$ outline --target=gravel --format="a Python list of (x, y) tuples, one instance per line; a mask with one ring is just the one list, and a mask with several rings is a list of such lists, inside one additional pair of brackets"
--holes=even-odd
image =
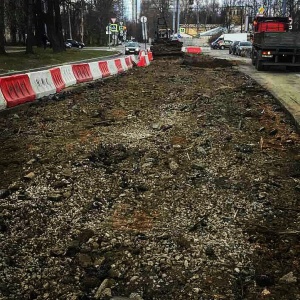
[(273, 97), (251, 79), (241, 73), (229, 62), (201, 56), (155, 60), (149, 67), (134, 69), (120, 76), (71, 89), (55, 97), (19, 107), (2, 113), (0, 120), (0, 163), (1, 169), (0, 194), (0, 299), (112, 299), (116, 300), (127, 299), (143, 300), (152, 299), (300, 299), (299, 282), (300, 160), (299, 136), (293, 125)]

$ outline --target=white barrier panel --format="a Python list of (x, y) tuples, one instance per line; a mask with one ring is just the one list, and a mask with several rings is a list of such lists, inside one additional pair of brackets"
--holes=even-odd
[(148, 55), (145, 56), (146, 61), (146, 65), (149, 66), (150, 65), (150, 61)]
[(114, 60), (107, 60), (109, 70), (111, 75), (114, 75), (118, 74), (118, 70), (115, 64)]
[(93, 62), (89, 63), (90, 69), (93, 77), (93, 81), (94, 80), (101, 78), (102, 78), (102, 72), (100, 71), (99, 64), (98, 62)]
[(182, 47), (181, 50), (181, 52), (186, 52), (186, 47)]
[(126, 57), (122, 57), (121, 59), (120, 57), (122, 67), (124, 71), (127, 71), (129, 68), (126, 63), (125, 58)]
[(132, 62), (133, 60), (134, 64), (136, 64), (140, 61), (139, 60), (138, 56), (132, 55), (131, 54)]
[(71, 65), (64, 65), (59, 67), (61, 72), (62, 77), (65, 83), (66, 88), (67, 87), (76, 84), (76, 79), (73, 73)]
[(3, 95), (1, 89), (0, 92), (0, 110), (4, 110), (7, 106), (6, 101)]
[(27, 73), (28, 76), (32, 87), (36, 95), (36, 99), (38, 99), (56, 93), (56, 87), (53, 81), (51, 74), (49, 70), (43, 70), (45, 71), (40, 71)]

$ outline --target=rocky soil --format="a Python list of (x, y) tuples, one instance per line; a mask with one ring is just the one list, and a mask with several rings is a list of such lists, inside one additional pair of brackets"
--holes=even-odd
[(300, 149), (299, 136), (289, 118), (271, 95), (228, 62), (202, 56), (200, 62), (193, 59), (158, 59), (146, 68), (136, 68), (118, 77), (85, 85), (30, 105), (26, 105), (2, 113), (0, 119), (0, 299), (63, 299), (74, 300), (97, 299), (173, 300), (252, 299), (300, 299), (300, 224)]

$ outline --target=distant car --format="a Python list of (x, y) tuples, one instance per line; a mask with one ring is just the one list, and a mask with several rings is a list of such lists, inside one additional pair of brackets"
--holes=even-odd
[(222, 39), (218, 39), (214, 41), (210, 44), (212, 50), (213, 49), (218, 49), (219, 43), (221, 40)]
[(236, 54), (236, 48), (240, 41), (233, 41), (229, 48), (229, 54)]
[(140, 43), (134, 42), (129, 42), (125, 44), (125, 55), (130, 54), (134, 54), (138, 55), (141, 49), (140, 45), (138, 44)]
[(252, 43), (248, 41), (243, 41), (245, 42), (239, 42), (239, 43), (236, 47), (236, 54), (240, 56), (243, 50), (250, 49), (252, 49)]
[(66, 42), (67, 43), (71, 44), (71, 47), (76, 47), (81, 49), (81, 48), (85, 47), (85, 44), (81, 42), (79, 42), (75, 40), (71, 39), (67, 39)]
[(72, 48), (72, 44), (68, 42), (66, 42), (64, 43), (66, 48)]
[(227, 40), (220, 40), (218, 43), (217, 49), (222, 49), (220, 50), (228, 49), (230, 46), (232, 42), (233, 41)]

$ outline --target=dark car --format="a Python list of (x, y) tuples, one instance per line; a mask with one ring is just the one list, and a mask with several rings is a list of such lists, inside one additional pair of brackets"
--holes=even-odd
[(248, 41), (242, 41), (244, 42), (239, 42), (236, 48), (236, 54), (240, 56), (241, 56), (242, 52), (248, 49), (252, 49), (252, 43)]
[(217, 39), (210, 44), (211, 49), (218, 49), (219, 47), (219, 42), (224, 40), (220, 38), (219, 38)]
[(220, 40), (218, 43), (217, 49), (222, 49), (220, 50), (228, 49), (230, 46), (232, 42), (233, 41), (227, 40)]
[(76, 41), (76, 40), (71, 39), (67, 39), (66, 42), (66, 43), (71, 44), (71, 47), (83, 48), (85, 45), (84, 43)]
[(130, 54), (136, 54), (138, 55), (141, 49), (140, 45), (138, 44), (140, 43), (134, 42), (129, 42), (125, 44), (125, 55)]
[(233, 41), (230, 46), (229, 49), (229, 54), (236, 54), (236, 48), (240, 41)]

